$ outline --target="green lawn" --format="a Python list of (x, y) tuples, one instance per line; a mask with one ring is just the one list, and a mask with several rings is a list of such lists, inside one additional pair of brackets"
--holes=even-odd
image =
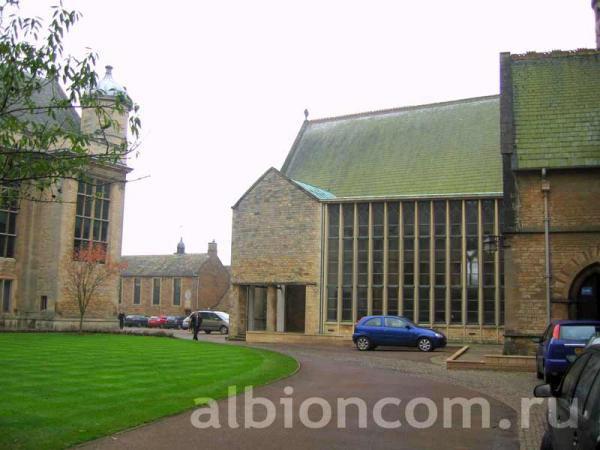
[(244, 386), (264, 384), (292, 373), (297, 367), (297, 362), (292, 358), (273, 352), (237, 346), (188, 341), (166, 338), (101, 334), (11, 333), (0, 333), (0, 448), (62, 448), (191, 408), (196, 397), (222, 398), (227, 395), (227, 387), (236, 384), (240, 393)]

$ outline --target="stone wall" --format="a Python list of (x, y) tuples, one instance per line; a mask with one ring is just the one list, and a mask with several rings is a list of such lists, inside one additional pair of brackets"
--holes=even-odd
[(253, 284), (318, 283), (320, 276), (321, 234), (321, 206), (319, 202), (274, 169), (270, 169), (262, 178), (241, 200), (233, 210), (232, 255), (232, 283), (237, 284)]

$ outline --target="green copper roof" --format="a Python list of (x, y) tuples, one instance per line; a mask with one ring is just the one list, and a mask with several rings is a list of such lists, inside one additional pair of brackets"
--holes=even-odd
[(555, 52), (544, 54), (513, 55), (511, 66), (513, 85), (513, 105), (516, 158), (517, 168), (521, 169), (544, 168), (561, 168), (600, 165), (600, 52), (593, 50), (581, 50), (574, 52)]
[(305, 122), (281, 171), (288, 177), (320, 188), (338, 197), (404, 196), (502, 193), (502, 179), (499, 130), (499, 102), (497, 96), (493, 96), (346, 116)]
[(327, 191), (324, 190), (306, 183), (301, 182), (296, 180), (291, 180), (305, 190), (317, 197), (318, 199), (323, 200), (333, 199), (337, 197), (336, 196)]

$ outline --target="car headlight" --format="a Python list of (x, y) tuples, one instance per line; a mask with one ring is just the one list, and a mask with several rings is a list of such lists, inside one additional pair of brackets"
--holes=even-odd
[(435, 336), (438, 338), (442, 338), (444, 337), (441, 333), (437, 333), (436, 331)]

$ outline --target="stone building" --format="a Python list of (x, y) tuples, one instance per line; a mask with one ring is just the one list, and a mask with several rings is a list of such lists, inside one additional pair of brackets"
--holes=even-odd
[(578, 50), (569, 52), (531, 53), (521, 55), (501, 54), (501, 101), (505, 215), (504, 242), (506, 257), (506, 351), (525, 353), (532, 350), (532, 337), (541, 335), (550, 319), (600, 319), (600, 50)]
[(199, 253), (191, 254), (185, 253), (185, 245), (181, 239), (174, 255), (153, 255), (123, 256), (122, 261), (127, 265), (121, 275), (121, 290), (119, 300), (119, 309), (127, 314), (160, 315), (180, 315), (189, 314), (192, 310), (207, 309), (216, 309), (230, 287), (230, 277), (228, 269), (222, 264), (218, 256), (217, 242), (209, 242), (207, 253)]
[[(1, 295), (0, 326), (8, 328), (40, 328), (63, 329), (77, 326), (79, 313), (76, 301), (68, 296), (65, 289), (66, 267), (73, 260), (74, 249), (92, 243), (105, 247), (109, 259), (119, 260), (121, 252), (124, 200), (126, 175), (130, 170), (124, 163), (111, 165), (92, 163), (89, 168), (90, 179), (85, 182), (64, 178), (51, 189), (55, 197), (46, 202), (21, 199), (17, 206), (0, 208), (0, 289)], [(86, 314), (86, 322), (92, 328), (116, 326), (118, 284), (120, 279), (117, 274), (104, 284)], [(75, 109), (58, 110), (54, 118), (40, 115), (36, 120), (51, 125), (59, 125), (75, 132), (93, 133), (99, 129), (97, 115), (92, 109), (84, 109), (80, 118)], [(108, 105), (115, 101), (115, 96), (127, 92), (112, 78), (111, 69), (108, 65), (106, 74), (96, 87), (104, 103)], [(126, 142), (128, 112), (120, 113), (113, 109), (110, 113), (120, 126), (116, 129), (104, 137), (114, 143)], [(67, 98), (58, 84), (48, 83), (34, 95), (34, 103), (47, 105), (50, 98)], [(90, 153), (104, 151), (107, 142), (98, 137), (90, 145)]]
[(499, 235), (501, 226), (502, 186), (499, 103), (498, 96), (492, 96), (316, 120), (305, 121), (281, 170), (269, 169), (233, 207), (232, 268), (234, 303), (231, 334), (251, 341), (292, 340), (303, 334), (316, 339), (349, 336), (357, 319), (368, 314), (399, 314), (444, 331), (453, 339), (502, 342), (504, 317), (501, 253), (483, 252), (484, 235)]

